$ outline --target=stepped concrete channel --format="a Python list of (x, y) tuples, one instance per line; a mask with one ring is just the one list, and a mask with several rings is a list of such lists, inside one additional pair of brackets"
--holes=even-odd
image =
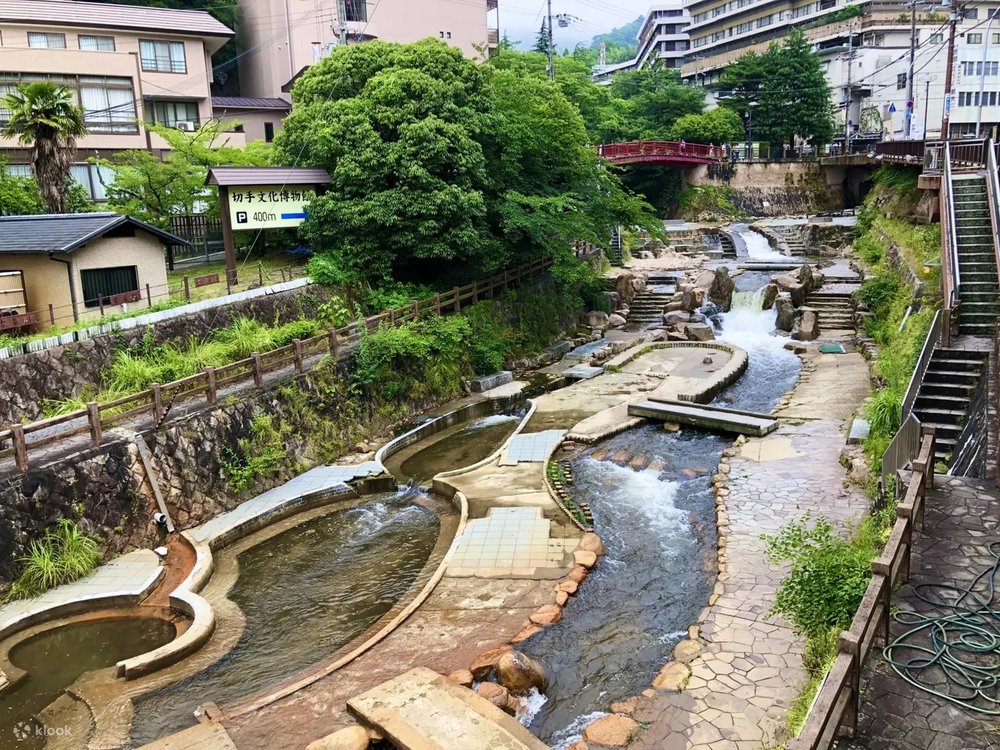
[[(584, 530), (565, 512), (546, 482), (546, 462), (567, 439), (592, 443), (642, 423), (629, 406), (651, 399), (707, 400), (739, 376), (747, 354), (729, 343), (649, 345), (640, 336), (628, 350), (606, 364), (604, 372), (537, 397), (518, 432), (492, 455), (470, 467), (437, 475), (433, 489), (462, 503), (463, 521), (429, 594), (371, 646), (333, 670), (308, 671), (272, 690), (231, 706), (210, 707), (200, 724), (146, 748), (297, 748), (356, 723), (354, 717), (405, 747), (538, 747), (473, 694), (434, 677), (468, 668), (484, 651), (503, 646), (539, 628), (538, 612), (572, 617), (572, 601), (555, 587), (576, 569), (596, 563), (580, 552)], [(785, 711), (804, 680), (800, 640), (768, 612), (783, 571), (766, 563), (759, 536), (810, 510), (844, 523), (864, 510), (864, 497), (841, 486), (844, 474), (838, 460), (847, 421), (869, 390), (864, 360), (849, 347), (847, 354), (822, 354), (810, 346), (803, 376), (779, 409), (780, 425), (774, 434), (744, 442), (732, 456), (724, 505), (725, 569), (689, 638), (699, 644), (679, 691), (663, 683), (630, 701), (628, 710), (645, 728), (635, 741), (639, 747), (749, 750), (779, 737)], [(454, 707), (455, 732), (426, 741), (449, 717), (435, 715), (420, 696), (431, 694)], [(144, 555), (129, 588), (109, 577), (109, 586), (138, 596), (150, 586), (152, 558)], [(333, 467), (319, 480), (340, 488), (349, 479), (372, 474), (377, 466)], [(198, 542), (247, 522), (247, 509), (193, 536)], [(475, 396), (471, 400), (513, 397), (529, 385), (518, 381)], [(556, 375), (580, 365), (572, 353), (549, 371)], [(273, 512), (273, 494), (259, 503), (261, 512)]]

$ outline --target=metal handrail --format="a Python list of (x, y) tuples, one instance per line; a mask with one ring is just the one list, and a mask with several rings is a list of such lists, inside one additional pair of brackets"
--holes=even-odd
[(912, 464), (913, 460), (918, 456), (922, 431), (922, 423), (916, 415), (911, 412), (903, 418), (900, 428), (882, 455), (881, 486), (882, 492), (889, 492), (891, 488), (894, 495), (897, 500), (905, 487), (899, 482), (890, 483), (890, 479), (896, 479), (899, 475), (899, 471)]
[(922, 350), (908, 385), (902, 404), (901, 419), (905, 420), (910, 414), (925, 374), (931, 360), (935, 348), (940, 340), (941, 328), (943, 317), (941, 311), (937, 309), (930, 328), (924, 342)]
[(945, 141), (943, 153), (943, 174), (940, 193), (942, 203), (941, 218), (945, 225), (942, 229), (942, 259), (944, 303), (949, 315), (948, 322), (943, 339), (945, 345), (950, 344), (952, 328), (957, 322), (956, 313), (960, 304), (961, 276), (958, 261), (957, 225), (955, 213), (950, 152), (950, 144)]

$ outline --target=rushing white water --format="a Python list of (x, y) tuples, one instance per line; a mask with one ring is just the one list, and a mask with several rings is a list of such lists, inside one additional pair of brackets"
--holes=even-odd
[(538, 691), (536, 688), (532, 687), (527, 694), (522, 697), (520, 705), (517, 711), (516, 717), (520, 723), (526, 727), (530, 726), (535, 717), (548, 700), (546, 696)]
[(588, 725), (598, 719), (608, 715), (608, 712), (597, 711), (579, 717), (571, 724), (564, 729), (553, 734), (548, 743), (552, 750), (567, 750), (570, 746), (583, 738), (583, 732)]
[(747, 252), (747, 259), (756, 262), (778, 261), (785, 262), (789, 260), (788, 256), (773, 249), (764, 235), (752, 230), (748, 225), (734, 224), (731, 228), (745, 241)]

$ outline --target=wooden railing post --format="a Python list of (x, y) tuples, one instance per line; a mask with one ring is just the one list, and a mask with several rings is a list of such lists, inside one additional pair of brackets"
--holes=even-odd
[(205, 369), (206, 381), (206, 399), (209, 404), (215, 404), (217, 400), (216, 375), (214, 367), (208, 367)]
[(330, 354), (336, 361), (338, 354), (338, 338), (336, 329), (331, 326), (328, 330), (328, 337)]
[(441, 297), (440, 293), (436, 293), (434, 299), (436, 315), (440, 316), (442, 311), (441, 304)]
[(259, 353), (254, 352), (251, 355), (253, 366), (253, 375), (255, 387), (260, 388), (263, 384), (263, 375), (261, 357)]
[(190, 303), (191, 299), (189, 280), (188, 274), (183, 277), (184, 293), (186, 303)]
[(151, 287), (148, 282), (145, 285), (146, 290), (147, 304), (150, 308), (152, 305)]
[(460, 295), (460, 291), (459, 287), (455, 287), (453, 291), (454, 301), (454, 312), (457, 313), (461, 312)]
[(99, 405), (95, 402), (89, 402), (87, 405), (87, 412), (90, 429), (92, 446), (96, 447), (100, 445), (102, 441), (102, 432), (100, 416), (100, 410)]
[(150, 388), (152, 396), (153, 420), (155, 424), (159, 424), (163, 416), (162, 389), (160, 383), (153, 383)]
[(18, 471), (24, 472), (28, 470), (27, 449), (24, 434), (24, 430), (22, 424), (12, 424), (10, 428), (11, 430), (13, 448), (14, 450), (15, 464)]
[(294, 368), (296, 373), (302, 373), (303, 369), (303, 356), (302, 341), (299, 339), (294, 339), (292, 343), (294, 347)]
[(50, 324), (54, 326), (55, 322), (54, 307), (52, 303), (49, 303), (48, 307)]
[(931, 437), (929, 456), (927, 467), (927, 487), (933, 490), (935, 477), (935, 461), (934, 459), (936, 451), (936, 428), (925, 424), (922, 428), (922, 437)]
[(841, 733), (852, 739), (856, 733), (860, 693), (861, 659), (859, 639), (849, 631), (843, 631), (840, 635), (838, 646), (839, 652), (849, 654), (851, 658), (851, 667), (848, 678), (851, 694), (846, 703), (840, 726)]
[(888, 646), (890, 631), (890, 618), (893, 588), (891, 574), (891, 566), (888, 568), (878, 560), (872, 562), (872, 573), (873, 579), (880, 578), (882, 582), (880, 590), (881, 611), (879, 619), (879, 631), (884, 646)]
[(418, 301), (414, 300), (412, 303), (412, 309), (413, 319), (418, 321), (419, 317), (419, 310)]
[(473, 287), (472, 292), (473, 294), (472, 303), (475, 304), (479, 301), (479, 282), (478, 280), (473, 283)]

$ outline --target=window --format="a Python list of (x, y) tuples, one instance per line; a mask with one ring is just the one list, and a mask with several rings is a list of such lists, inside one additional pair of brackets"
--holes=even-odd
[(712, 11), (712, 16), (717, 17), (723, 14), (726, 10), (726, 6), (724, 4), (714, 8)]
[(805, 5), (793, 9), (792, 14), (792, 18), (799, 18), (809, 14), (812, 10), (813, 6), (811, 5)]
[(274, 122), (264, 122), (264, 138), (265, 142), (269, 143), (273, 142), (274, 138)]
[(768, 26), (772, 24), (774, 18), (773, 14), (757, 19), (756, 24), (757, 28), (760, 28)]
[(153, 121), (161, 125), (188, 130), (193, 130), (197, 128), (199, 123), (199, 114), (197, 102), (171, 101), (154, 101), (152, 107)]
[(977, 45), (982, 43), (982, 33), (977, 32), (975, 33), (966, 33), (966, 42), (971, 45)]
[(907, 84), (907, 73), (902, 73), (897, 75), (897, 90), (905, 89)]
[(708, 16), (708, 12), (707, 11), (701, 12), (693, 15), (692, 19), (692, 23), (699, 23), (705, 20), (707, 20)]
[(122, 266), (109, 268), (81, 270), (81, 278), (85, 306), (89, 308), (98, 307), (102, 304), (109, 305), (111, 296), (139, 290), (137, 266)]
[(113, 37), (103, 36), (79, 35), (79, 46), (80, 50), (89, 51), (98, 51), (115, 52), (115, 42)]
[(992, 33), (991, 36), (991, 44), (995, 45), (1000, 44), (1000, 33)]
[(944, 37), (943, 33), (932, 33), (930, 37), (930, 44), (944, 44)]
[(140, 40), (140, 50), (141, 66), (143, 71), (154, 72), (187, 73), (186, 66), (184, 44), (180, 42), (175, 42)]
[[(91, 200), (102, 201), (107, 200), (106, 187), (114, 181), (114, 171), (109, 167), (87, 164), (73, 164), (70, 170), (70, 179), (82, 186)], [(30, 176), (30, 166), (29, 171), (28, 176)]]
[(963, 18), (970, 20), (974, 20), (978, 19), (978, 8), (965, 8), (963, 11)]
[(366, 0), (345, 0), (344, 6), (345, 8), (345, 20), (349, 22), (367, 22), (368, 18), (367, 13), (367, 5)]
[(747, 22), (740, 24), (735, 27), (737, 34), (742, 34), (751, 31), (752, 27), (752, 22)]
[(756, 0), (737, 0), (736, 7), (738, 8), (742, 8), (752, 4)]
[(61, 33), (28, 32), (28, 39), (29, 47), (36, 48), (65, 49), (66, 45), (65, 35)]
[(84, 111), (84, 119), (89, 131), (97, 133), (133, 133), (138, 132), (136, 108), (131, 78), (92, 76), (80, 76), (79, 81), (79, 93), (80, 103)]

